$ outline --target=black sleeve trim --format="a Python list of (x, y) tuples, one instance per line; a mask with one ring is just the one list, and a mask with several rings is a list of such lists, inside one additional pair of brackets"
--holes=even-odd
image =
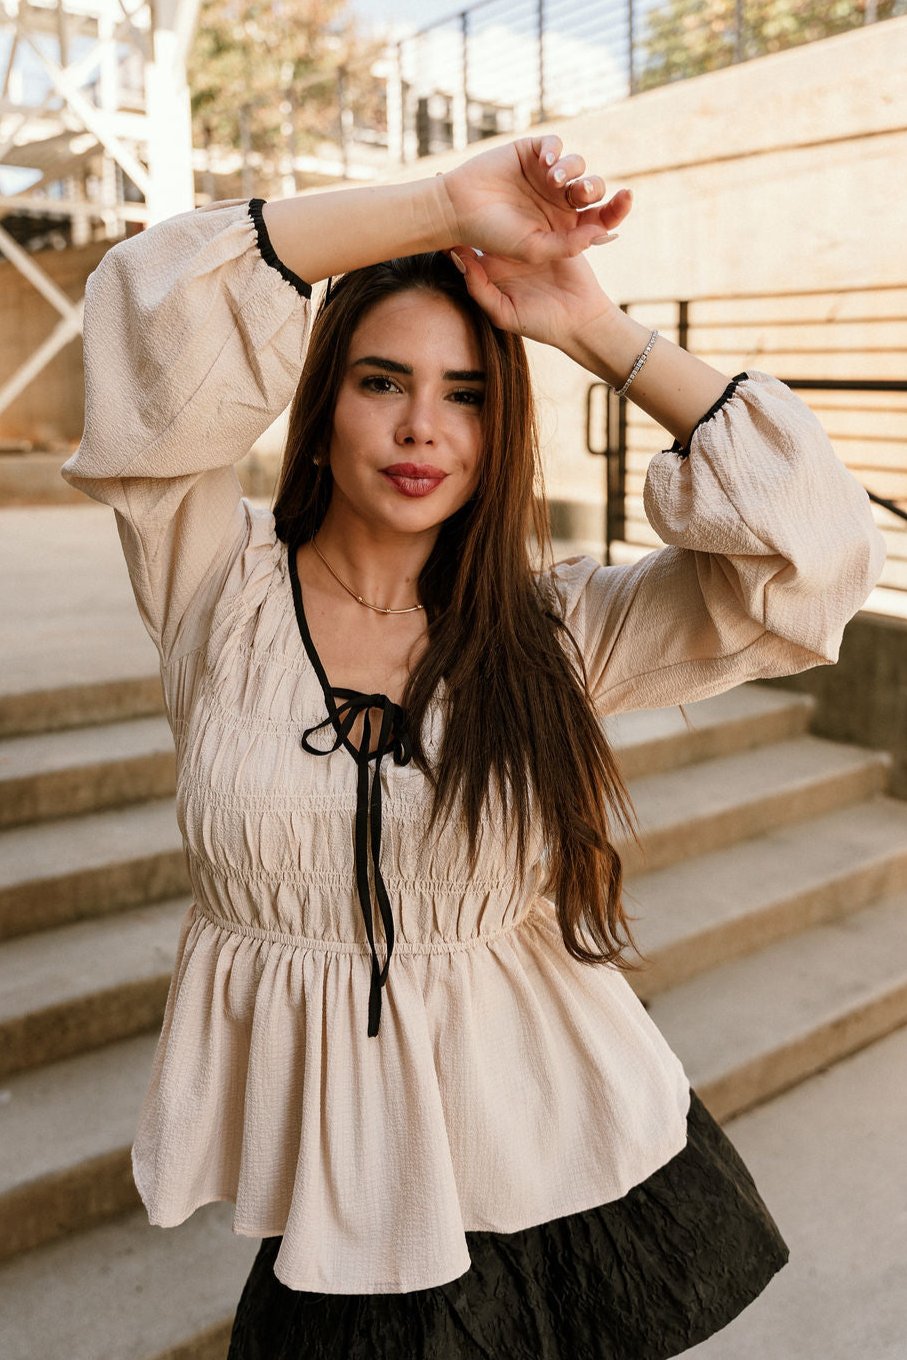
[(277, 255), (271, 242), (262, 212), (266, 199), (254, 198), (249, 201), (249, 212), (256, 229), (258, 248), (264, 260), (278, 271), (285, 280), (295, 287), (303, 297), (312, 298), (312, 285), (304, 281), (284, 264)]
[(698, 428), (715, 414), (734, 394), (738, 385), (749, 377), (748, 373), (744, 371), (734, 376), (720, 397), (698, 421), (685, 445), (681, 444), (679, 440), (675, 438), (674, 442), (669, 452), (676, 452), (682, 457), (687, 457), (690, 451), (693, 435)]

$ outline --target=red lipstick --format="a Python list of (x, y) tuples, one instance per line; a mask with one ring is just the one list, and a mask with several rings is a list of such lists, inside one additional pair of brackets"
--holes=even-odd
[(400, 493), (409, 497), (421, 497), (429, 494), (439, 486), (447, 474), (442, 470), (430, 464), (417, 464), (409, 462), (401, 462), (382, 469), (381, 473)]

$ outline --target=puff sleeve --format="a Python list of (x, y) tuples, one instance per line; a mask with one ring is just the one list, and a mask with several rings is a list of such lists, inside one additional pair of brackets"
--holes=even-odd
[(601, 714), (665, 706), (705, 698), (747, 680), (791, 674), (837, 661), (844, 627), (866, 600), (882, 571), (886, 545), (873, 519), (867, 492), (839, 460), (816, 414), (779, 379), (758, 370), (738, 375), (692, 433), (687, 450), (678, 445), (654, 455), (647, 468), (643, 499), (647, 518), (666, 545), (627, 565), (603, 566), (588, 556), (574, 556), (554, 566), (549, 574), (561, 600), (561, 612), (582, 654), (596, 708)]
[(61, 468), (63, 479), (90, 497), (113, 507), (135, 598), (144, 624), (165, 663), (203, 643), (207, 619), (250, 532), (251, 520), (234, 465), (291, 401), (301, 372), (311, 321), (311, 286), (291, 272), (274, 254), (261, 213), (264, 200), (233, 199), (179, 214), (111, 247), (87, 280), (84, 317), (85, 420), (80, 446)]

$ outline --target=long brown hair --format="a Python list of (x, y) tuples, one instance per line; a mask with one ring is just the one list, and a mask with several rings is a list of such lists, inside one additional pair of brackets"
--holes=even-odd
[[(344, 274), (322, 298), (313, 321), (308, 349), (290, 413), (287, 439), (274, 505), (277, 536), (291, 545), (310, 540), (319, 528), (331, 497), (332, 477), (327, 461), (334, 411), (354, 331), (368, 309), (383, 298), (406, 289), (426, 289), (450, 299), (472, 323), (486, 374), (478, 487), (471, 499), (444, 522), (417, 584), (428, 622), (428, 645), (412, 670), (403, 695), (414, 760), (434, 789), (429, 831), (458, 804), (474, 869), (480, 823), (492, 781), (516, 835), (518, 856), (523, 861), (534, 794), (547, 852), (547, 890), (553, 894), (565, 947), (576, 960), (638, 971), (622, 952), (629, 945), (644, 959), (631, 934), (622, 899), (622, 864), (609, 836), (611, 812), (639, 845), (633, 805), (592, 704), (582, 657), (560, 614), (551, 581), (531, 565), (530, 533), (549, 563), (551, 548), (530, 369), (522, 337), (497, 328), (467, 292), (460, 274), (441, 251), (392, 259)], [(422, 741), (422, 721), (442, 679), (448, 688), (444, 732), (436, 767), (429, 762)], [(584, 946), (576, 931), (582, 923), (598, 953)]]

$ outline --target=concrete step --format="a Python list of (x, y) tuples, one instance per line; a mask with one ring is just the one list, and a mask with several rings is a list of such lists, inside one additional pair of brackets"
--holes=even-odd
[[(25, 825), (38, 820), (64, 817), (173, 794), (175, 787), (175, 761), (172, 736), (166, 718), (161, 715), (0, 739), (0, 827)], [(804, 732), (815, 703), (810, 697), (753, 684), (686, 706), (689, 728), (677, 707), (616, 715), (608, 719), (605, 727), (626, 779), (775, 741)]]
[(3, 688), (0, 694), (0, 738), (61, 730), (146, 716), (164, 715), (164, 704), (159, 674), (150, 673), (100, 680), (88, 675), (81, 681), (61, 686), (34, 689), (34, 676), (27, 675), (27, 688)]
[(144, 1031), (161, 1023), (181, 922), (192, 899), (183, 897), (5, 942), (0, 948), (0, 1077), (34, 1067)]
[(0, 831), (0, 940), (184, 893), (190, 888), (182, 840), (176, 820), (175, 801), (172, 797), (127, 807)]
[(745, 957), (726, 963), (653, 998), (648, 1012), (683, 1062), (691, 1081), (716, 1117), (723, 1121), (774, 1096), (835, 1061), (907, 1023), (907, 890), (902, 889), (855, 913), (818, 924)]
[(802, 822), (783, 825), (720, 850), (627, 879), (623, 898), (628, 912), (640, 919), (631, 923), (637, 943), (651, 961), (645, 972), (627, 977), (637, 994), (646, 1000), (705, 971), (821, 922), (841, 917), (907, 885), (907, 802), (880, 795)]
[(82, 497), (82, 505), (35, 507), (27, 510), (0, 507), (0, 581), (15, 583), (6, 593), (0, 615), (0, 735), (4, 736), (162, 712), (160, 660), (136, 607), (114, 516), (109, 507)]
[[(652, 962), (645, 972), (629, 978), (637, 993), (647, 1000), (692, 977), (820, 921), (835, 919), (907, 884), (907, 805), (878, 794), (872, 801), (787, 827), (683, 864), (629, 881), (625, 895), (629, 906), (642, 916), (635, 937)], [(18, 1071), (109, 1042), (160, 1022), (179, 924), (191, 898), (183, 897), (9, 941), (0, 950), (0, 1074)]]
[(175, 792), (176, 767), (172, 733), (164, 715), (113, 722), (55, 732), (19, 736), (0, 741), (0, 827), (19, 826), (171, 795)]
[(4, 1360), (224, 1360), (237, 1303), (258, 1247), (258, 1240), (232, 1234), (233, 1204), (215, 1203), (204, 1206), (179, 1227), (163, 1230), (149, 1225), (143, 1209), (124, 1214), (114, 1220), (47, 1245), (0, 1265), (0, 1306)]
[(156, 1030), (10, 1077), (4, 1083), (0, 1107), (0, 1258), (4, 1258), (141, 1205), (131, 1172), (130, 1150), (141, 1104), (150, 1075), (157, 1039)]
[[(186, 891), (188, 881), (172, 798), (151, 801), (29, 825), (9, 826), (0, 832), (0, 939)], [(51, 814), (102, 800), (121, 801), (173, 785), (174, 756), (167, 720), (148, 718), (71, 731), (18, 738), (0, 744), (0, 770), (7, 769), (6, 818)], [(689, 732), (676, 708), (610, 718), (610, 737), (627, 778), (633, 769), (651, 772), (679, 761), (686, 769), (695, 761), (801, 732), (812, 706), (802, 696), (781, 694), (753, 684), (687, 707), (694, 730)], [(117, 847), (115, 856), (103, 847)]]
[(907, 1221), (902, 1190), (907, 1181), (904, 1080), (907, 1069), (907, 1027), (901, 1029), (801, 1083), (797, 1087), (726, 1124), (725, 1132), (739, 1151), (790, 1248), (790, 1260), (749, 1308), (705, 1342), (684, 1352), (684, 1360), (902, 1360), (907, 1352), (907, 1290), (904, 1286), (904, 1264), (907, 1259)]
[(891, 754), (803, 734), (768, 746), (706, 760), (691, 766), (630, 780), (629, 789), (639, 820), (642, 849), (627, 837), (615, 835), (614, 844), (621, 854), (625, 875), (648, 872), (701, 855), (773, 828), (801, 820), (868, 798), (886, 787), (892, 763)]
[(624, 779), (632, 779), (691, 764), (698, 761), (775, 742), (806, 732), (816, 703), (812, 696), (778, 689), (752, 681), (715, 696), (683, 706), (690, 724), (685, 723), (679, 706), (609, 715), (604, 721), (605, 733), (618, 759)]

